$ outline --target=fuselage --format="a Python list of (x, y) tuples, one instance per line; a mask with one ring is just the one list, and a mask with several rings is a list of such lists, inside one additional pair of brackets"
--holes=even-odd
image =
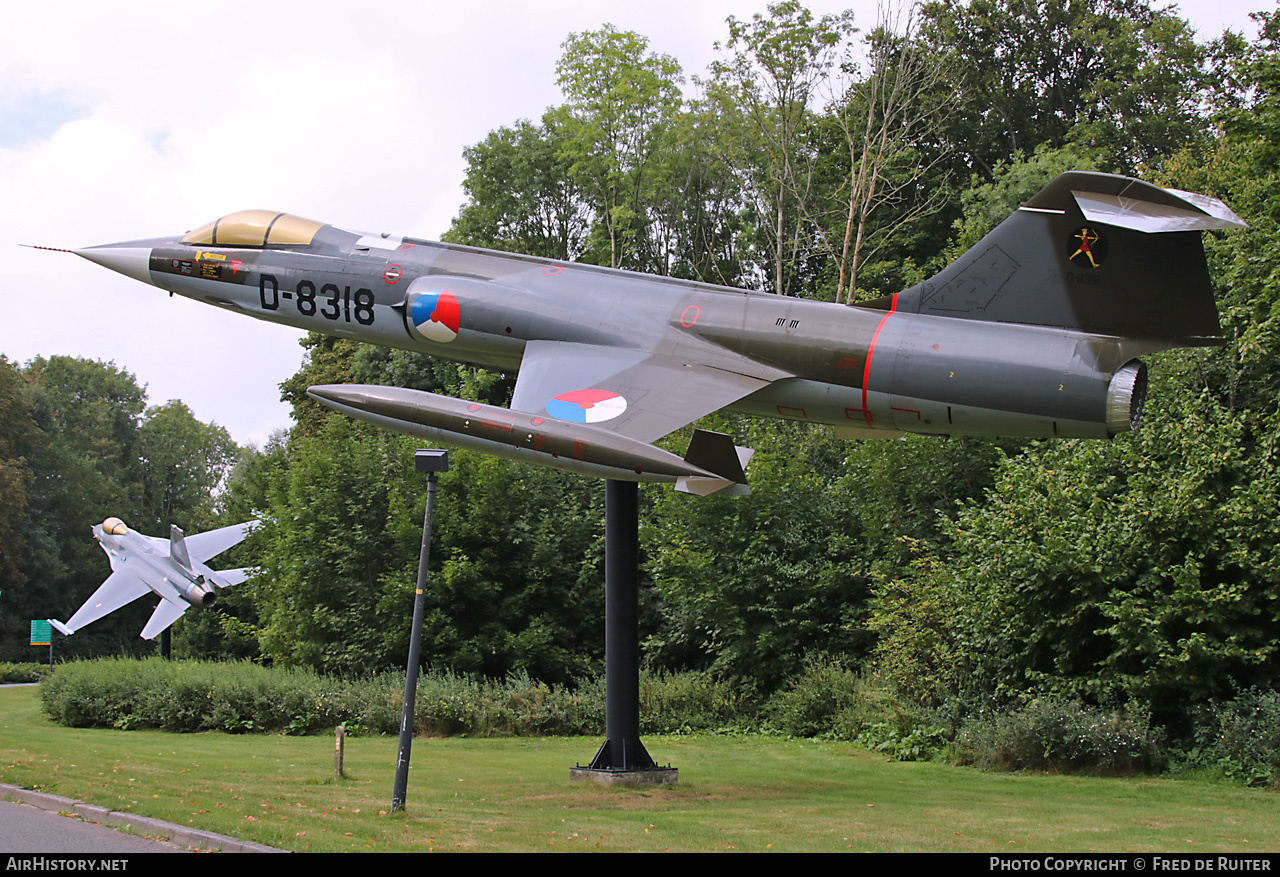
[(93, 527), (94, 536), (108, 556), (113, 571), (125, 572), (146, 584), (154, 593), (165, 599), (172, 599), (176, 596), (195, 606), (212, 607), (216, 602), (216, 593), (200, 573), (186, 566), (170, 555), (170, 543), (162, 539), (146, 536), (126, 527), (118, 518), (110, 518), (102, 524)]
[(1151, 349), (1132, 341), (1059, 328), (966, 320), (897, 311), (895, 295), (884, 307), (846, 306), (402, 237), (362, 234), (283, 215), (302, 231), (248, 244), (234, 234), (233, 216), (222, 219), (224, 234), (199, 230), (184, 237), (158, 238), (78, 250), (80, 255), (169, 291), (256, 318), (511, 372), (518, 371), (527, 342), (562, 341), (688, 357), (690, 361), (767, 380), (770, 384), (729, 406), (748, 414), (829, 424), (845, 437), (886, 437), (906, 433), (1105, 437), (1133, 427), (1140, 415), (1146, 374), (1132, 357)]

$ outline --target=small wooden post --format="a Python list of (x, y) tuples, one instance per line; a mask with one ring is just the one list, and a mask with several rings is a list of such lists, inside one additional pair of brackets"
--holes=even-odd
[(344, 725), (338, 725), (335, 733), (334, 778), (335, 781), (341, 780), (344, 776), (344, 760), (345, 738), (346, 734)]

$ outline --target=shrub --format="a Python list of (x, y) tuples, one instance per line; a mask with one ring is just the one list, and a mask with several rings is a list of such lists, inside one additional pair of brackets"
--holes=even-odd
[(1253, 786), (1280, 788), (1280, 691), (1253, 688), (1241, 693), (1229, 701), (1212, 705), (1209, 720), (1198, 732), (1198, 747), (1189, 755), (1192, 762), (1216, 768), (1229, 777)]
[[(845, 661), (824, 657), (808, 660), (803, 672), (790, 680), (766, 702), (763, 711), (766, 724), (773, 729), (796, 736), (825, 736), (866, 743), (873, 738), (881, 742), (891, 736), (907, 737), (916, 732), (917, 717), (889, 688), (889, 683), (882, 677), (854, 670)], [(871, 728), (881, 729), (874, 735), (866, 736)]]
[(766, 703), (764, 713), (767, 724), (778, 731), (798, 737), (812, 737), (831, 733), (842, 713), (853, 709), (857, 703), (858, 674), (841, 661), (824, 657), (807, 660), (801, 673), (789, 679)]
[[(755, 719), (756, 704), (752, 692), (718, 679), (706, 672), (642, 674), (640, 682), (640, 704), (641, 732), (647, 734), (664, 733), (669, 734), (726, 729)], [(604, 689), (600, 686), (600, 698), (603, 706)]]
[(1117, 775), (1157, 772), (1163, 767), (1163, 755), (1157, 734), (1151, 727), (1149, 713), (1133, 705), (1126, 711), (1103, 711), (1074, 702), (1043, 698), (1032, 701), (1023, 708), (1007, 712), (986, 712), (970, 719), (957, 736), (954, 744), (957, 763), (1007, 770), (1027, 769)]
[(49, 664), (29, 662), (15, 663), (0, 662), (0, 684), (35, 683), (51, 672)]

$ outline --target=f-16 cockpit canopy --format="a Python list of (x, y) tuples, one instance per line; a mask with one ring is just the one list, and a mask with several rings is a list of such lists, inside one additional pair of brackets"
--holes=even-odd
[(316, 233), (326, 224), (294, 215), (266, 210), (244, 210), (225, 216), (186, 234), (182, 239), (182, 243), (231, 247), (262, 247), (282, 245), (311, 245)]
[(117, 517), (110, 517), (103, 521), (102, 527), (104, 532), (110, 535), (123, 535), (128, 532), (126, 525)]

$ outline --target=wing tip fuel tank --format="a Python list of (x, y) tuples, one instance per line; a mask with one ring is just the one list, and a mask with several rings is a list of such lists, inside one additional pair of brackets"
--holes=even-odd
[(347, 415), (381, 427), (433, 439), (452, 446), (477, 450), (522, 462), (619, 480), (684, 483), (685, 478), (699, 485), (698, 493), (739, 492), (746, 486), (741, 453), (733, 458), (736, 472), (714, 472), (653, 445), (586, 424), (403, 388), (377, 385), (319, 385), (308, 388), (308, 395), (322, 404)]

